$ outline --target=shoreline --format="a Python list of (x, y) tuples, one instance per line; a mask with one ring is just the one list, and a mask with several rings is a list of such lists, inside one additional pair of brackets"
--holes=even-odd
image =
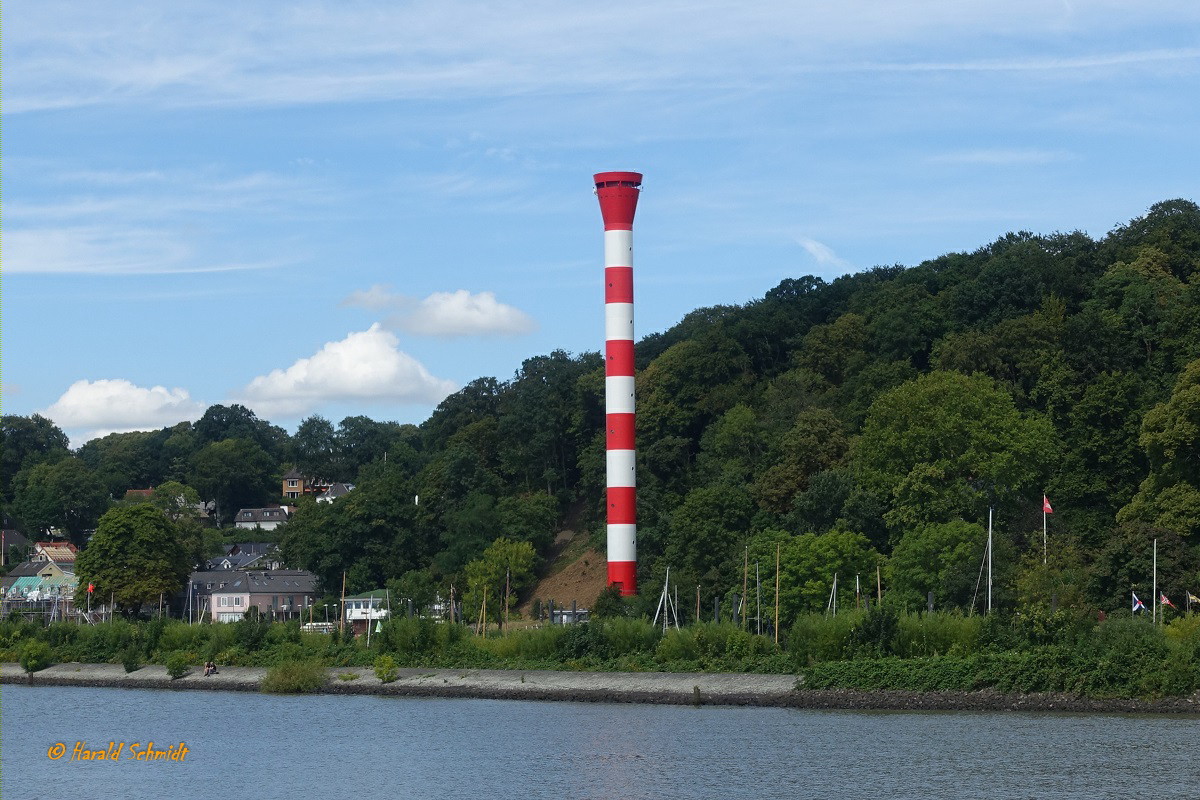
[[(318, 693), (392, 696), (684, 705), (714, 705), (833, 710), (910, 711), (997, 711), (1173, 714), (1200, 715), (1200, 691), (1192, 696), (1146, 700), (1096, 699), (1063, 694), (1006, 694), (989, 690), (966, 692), (865, 691), (845, 689), (795, 689), (797, 676), (737, 673), (589, 672), (530, 670), (415, 668), (399, 669), (396, 682), (381, 683), (369, 667), (337, 667), (328, 669), (329, 680)], [(58, 664), (27, 676), (17, 663), (0, 664), (0, 684), (8, 685), (227, 691), (259, 691), (267, 668), (223, 667), (217, 675), (205, 677), (198, 666), (182, 678), (172, 680), (162, 665), (148, 665), (128, 674), (120, 664)]]

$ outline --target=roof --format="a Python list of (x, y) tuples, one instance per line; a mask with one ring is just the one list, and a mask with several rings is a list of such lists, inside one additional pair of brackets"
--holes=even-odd
[(351, 492), (356, 487), (352, 484), (344, 483), (333, 483), (318, 499), (319, 501), (330, 502)]
[(357, 599), (383, 599), (387, 597), (388, 593), (386, 589), (378, 589), (345, 597), (346, 600)]
[(37, 542), (35, 546), (36, 552), (47, 559), (56, 562), (74, 562), (78, 549), (74, 544), (67, 542)]
[(127, 489), (124, 496), (124, 500), (132, 500), (149, 501), (153, 494), (154, 490), (152, 487), (147, 489)]
[(244, 555), (248, 554), (261, 555), (275, 551), (277, 548), (277, 544), (273, 542), (244, 542), (240, 543), (236, 543), (230, 547), (226, 554), (229, 555)]
[(39, 562), (27, 561), (14, 565), (0, 581), (0, 586), (6, 587), (10, 586), (19, 578), (31, 576), (36, 576), (40, 570), (46, 566), (46, 562)]
[(304, 475), (297, 470), (293, 468), (283, 475), (283, 480), (289, 480), (304, 479)]
[[(317, 579), (313, 573), (302, 570), (265, 570), (242, 571), (220, 571), (213, 573), (193, 573), (193, 576), (201, 574), (217, 576), (204, 581), (215, 583), (211, 593), (241, 594), (245, 593), (268, 594), (315, 594)], [(220, 587), (218, 581), (223, 581), (226, 586)], [(193, 577), (193, 582), (203, 582)]]
[(247, 508), (239, 510), (235, 518), (235, 523), (251, 523), (274, 522), (279, 523), (285, 521), (290, 513), (288, 507), (281, 507), (277, 506), (264, 508)]

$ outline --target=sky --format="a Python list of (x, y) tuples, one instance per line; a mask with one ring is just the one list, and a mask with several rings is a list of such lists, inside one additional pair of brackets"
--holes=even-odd
[(665, 330), (697, 307), (751, 302), (788, 277), (837, 275), (976, 249), (1011, 231), (1107, 233), (1165, 199), (1200, 199), (1200, 3), (913, 0), (568, 3), (561, 0), (251, 3), (38, 0), (5, 5), (3, 17), (3, 215), (0, 368), (3, 414), (48, 415), (79, 445), (97, 435), (195, 421), (210, 404), (241, 403), (288, 431), (312, 414), (419, 423), (449, 394), (479, 376), (511, 380), (525, 359), (560, 349), (579, 354), (603, 347), (603, 232), (591, 174), (632, 169), (645, 175), (634, 232), (637, 336)]

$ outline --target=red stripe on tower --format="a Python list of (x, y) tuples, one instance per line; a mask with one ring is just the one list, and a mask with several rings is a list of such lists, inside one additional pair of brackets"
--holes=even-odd
[(608, 584), (618, 586), (622, 595), (636, 595), (636, 510), (635, 439), (633, 297), (632, 252), (632, 228), (643, 175), (635, 172), (605, 172), (594, 175), (596, 193), (599, 199), (605, 230), (605, 314), (607, 513)]

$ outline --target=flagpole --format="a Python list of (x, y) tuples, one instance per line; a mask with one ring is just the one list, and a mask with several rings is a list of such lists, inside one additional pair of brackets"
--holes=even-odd
[(989, 615), (992, 610), (992, 595), (993, 579), (992, 558), (993, 548), (992, 544), (993, 538), (993, 508), (989, 506), (988, 528), (987, 549), (988, 576), (987, 587), (988, 591), (987, 602), (987, 608)]
[(1047, 513), (1045, 509), (1045, 497), (1044, 495), (1043, 514), (1043, 565), (1047, 565)]
[(1157, 539), (1153, 539), (1153, 578), (1152, 601), (1152, 624), (1158, 621), (1158, 609), (1157, 572)]

